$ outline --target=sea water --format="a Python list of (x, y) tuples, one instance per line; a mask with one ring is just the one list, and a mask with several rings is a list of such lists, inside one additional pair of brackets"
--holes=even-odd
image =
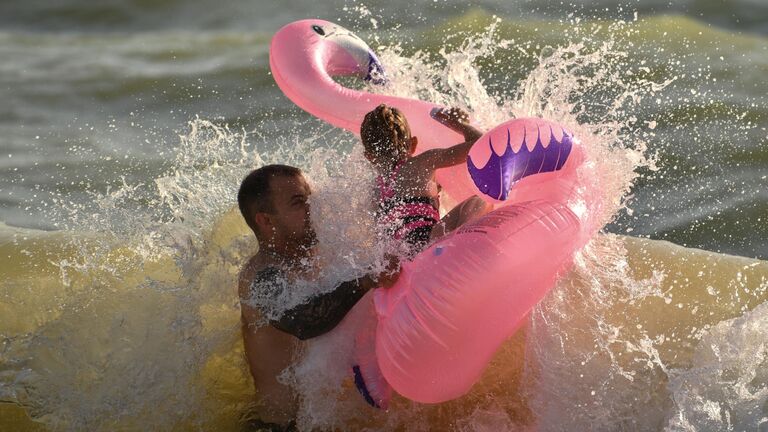
[(0, 14), (0, 96), (0, 179), (0, 401), (0, 426), (5, 430), (238, 429), (239, 419), (257, 409), (242, 351), (236, 283), (238, 268), (258, 247), (234, 208), (238, 183), (250, 169), (270, 162), (302, 166), (313, 184), (312, 211), (327, 269), (324, 285), (360, 274), (381, 255), (370, 241), (370, 196), (374, 177), (355, 138), (327, 126), (296, 109), (278, 90), (268, 73), (268, 38), (281, 24), (313, 15), (346, 25), (368, 41), (389, 71), (390, 83), (382, 88), (343, 81), (366, 91), (416, 97), (469, 110), (479, 126), (487, 129), (509, 118), (539, 115), (570, 125), (590, 148), (607, 204), (600, 216), (608, 227), (576, 257), (576, 266), (532, 314), (528, 326), (502, 347), (479, 383), (462, 399), (431, 407), (396, 398), (388, 414), (368, 409), (350, 385), (341, 361), (350, 347), (343, 333), (310, 342), (283, 377), (300, 394), (299, 424), (305, 428), (393, 430), (759, 430), (768, 427), (768, 309), (768, 264), (762, 261), (685, 248), (661, 241), (762, 259), (768, 256), (767, 117), (764, 74), (768, 60), (764, 5), (746, 0), (729, 7), (606, 2), (603, 6), (484, 2), (471, 5), (455, 2), (340, 2), (330, 5), (228, 3), (214, 9), (202, 1), (181, 4), (114, 1), (96, 6), (73, 0), (55, 5), (26, 1)]

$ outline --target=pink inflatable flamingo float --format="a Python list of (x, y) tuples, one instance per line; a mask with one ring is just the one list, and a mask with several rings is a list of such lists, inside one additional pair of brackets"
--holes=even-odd
[[(436, 242), (409, 262), (404, 263), (400, 279), (393, 288), (376, 291), (360, 302), (360, 308), (370, 307), (371, 325), (358, 333), (355, 372), (356, 385), (369, 403), (385, 409), (392, 389), (409, 399), (432, 404), (462, 396), (475, 383), (499, 346), (524, 322), (524, 318), (555, 284), (558, 276), (570, 266), (573, 256), (599, 228), (595, 216), (600, 205), (599, 194), (578, 170), (586, 159), (578, 140), (562, 126), (544, 119), (513, 119), (500, 125), (482, 136), (471, 150), (466, 167), (458, 166), (438, 171), (437, 177), (446, 192), (457, 202), (480, 191), (497, 209)], [(368, 93), (346, 88), (335, 82), (332, 76), (353, 75), (376, 82), (384, 79), (382, 66), (368, 46), (350, 31), (323, 20), (303, 20), (286, 25), (273, 36), (270, 52), (270, 68), (279, 87), (293, 102), (313, 115), (358, 135), (363, 116), (382, 102), (404, 111), (414, 135), (419, 137), (419, 151), (459, 143), (462, 137), (437, 123), (430, 115), (437, 105), (418, 100)]]

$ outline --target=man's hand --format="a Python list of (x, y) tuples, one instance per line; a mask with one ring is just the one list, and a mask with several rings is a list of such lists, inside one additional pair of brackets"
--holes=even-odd
[(400, 266), (400, 261), (398, 257), (394, 255), (386, 254), (385, 259), (387, 263), (386, 269), (376, 277), (379, 286), (383, 288), (390, 288), (395, 284), (399, 277), (401, 269)]

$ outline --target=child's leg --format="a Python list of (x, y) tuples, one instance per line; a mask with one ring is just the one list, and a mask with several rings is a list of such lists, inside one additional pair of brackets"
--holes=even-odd
[(460, 203), (445, 215), (438, 224), (434, 226), (431, 235), (431, 240), (438, 238), (454, 230), (465, 223), (490, 211), (492, 207), (478, 196), (475, 195)]

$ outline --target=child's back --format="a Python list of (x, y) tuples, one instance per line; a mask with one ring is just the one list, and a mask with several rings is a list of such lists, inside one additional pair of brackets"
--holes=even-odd
[(466, 142), (448, 148), (430, 150), (414, 156), (418, 140), (411, 133), (410, 128), (403, 114), (397, 108), (381, 105), (366, 115), (361, 127), (361, 136), (365, 150), (365, 155), (373, 164), (379, 175), (377, 182), (379, 200), (378, 204), (377, 219), (387, 235), (404, 240), (411, 246), (411, 252), (416, 253), (425, 247), (429, 242), (487, 210), (486, 205), (479, 197), (472, 197), (458, 205), (441, 220), (439, 214), (439, 187), (435, 180), (435, 173), (437, 169), (465, 162), (470, 148), (481, 134), (466, 122), (466, 114), (459, 110), (437, 111), (433, 117), (447, 126), (464, 134)]

